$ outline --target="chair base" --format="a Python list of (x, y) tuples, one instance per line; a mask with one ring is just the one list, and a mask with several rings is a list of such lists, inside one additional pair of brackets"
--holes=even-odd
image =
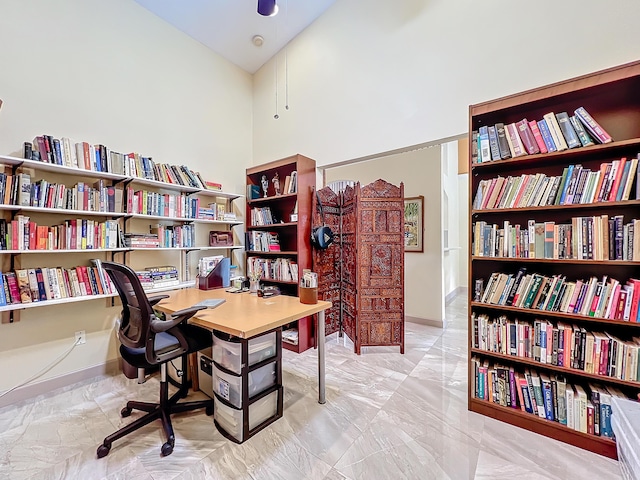
[(172, 453), (175, 443), (175, 437), (171, 420), (171, 414), (185, 412), (205, 408), (207, 416), (213, 414), (213, 399), (180, 403), (176, 403), (182, 398), (186, 397), (189, 388), (183, 387), (168, 399), (168, 385), (166, 380), (160, 382), (160, 403), (129, 401), (121, 411), (121, 417), (128, 417), (134, 409), (147, 412), (147, 414), (106, 437), (97, 450), (97, 457), (102, 458), (109, 453), (113, 442), (139, 429), (155, 420), (160, 418), (167, 441), (161, 446), (161, 455), (166, 456)]

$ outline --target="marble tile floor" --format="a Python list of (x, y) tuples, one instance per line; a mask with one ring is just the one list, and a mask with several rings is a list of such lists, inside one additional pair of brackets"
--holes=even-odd
[(161, 458), (162, 431), (157, 421), (115, 443), (108, 457), (97, 459), (94, 452), (104, 437), (131, 419), (121, 419), (119, 413), (126, 399), (157, 400), (158, 380), (153, 378), (141, 385), (120, 375), (82, 382), (22, 403), (0, 409), (0, 480), (50, 479), (163, 480), (237, 479), (310, 480), (459, 479), (514, 479), (621, 478), (617, 462), (468, 411), (466, 407), (467, 375), (466, 298), (459, 296), (447, 308), (448, 327), (444, 330), (413, 323), (406, 323), (404, 356), (397, 347), (364, 348), (361, 356), (355, 356), (351, 342), (334, 334), (327, 339), (327, 404), (318, 405), (316, 379), (317, 358), (314, 350), (299, 355), (286, 351), (283, 364), (284, 396), (284, 417), (243, 444), (233, 444), (216, 431), (211, 418), (200, 412), (174, 417), (176, 444), (173, 455)]

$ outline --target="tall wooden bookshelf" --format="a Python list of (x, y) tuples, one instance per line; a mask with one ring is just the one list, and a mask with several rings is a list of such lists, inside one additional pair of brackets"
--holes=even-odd
[[(316, 181), (316, 165), (314, 160), (298, 154), (282, 159), (250, 168), (246, 172), (247, 195), (246, 208), (246, 230), (248, 237), (245, 243), (248, 263), (256, 258), (272, 261), (282, 258), (297, 264), (298, 270), (298, 277), (287, 281), (270, 278), (262, 278), (261, 283), (278, 286), (283, 294), (297, 296), (303, 269), (312, 269), (312, 254), (310, 242), (311, 226), (312, 191)], [(284, 348), (300, 353), (312, 347), (315, 343), (312, 317), (306, 317), (283, 328), (298, 331), (298, 344), (287, 342), (287, 335), (283, 336), (282, 344)], [(277, 235), (279, 242), (279, 251), (259, 251), (250, 247), (249, 238), (254, 231), (263, 232), (271, 232)], [(252, 221), (252, 210), (268, 208), (273, 217), (273, 224), (256, 225)], [(287, 177), (292, 177), (294, 171), (297, 178), (295, 193), (287, 193), (283, 190)], [(281, 190), (279, 195), (276, 194), (273, 178), (278, 175)], [(265, 198), (262, 184), (263, 176), (267, 183), (267, 195)]]
[[(481, 221), (501, 225), (504, 221), (525, 226), (529, 220), (570, 224), (572, 217), (607, 216), (624, 215), (625, 222), (640, 217), (640, 202), (635, 181), (628, 201), (597, 202), (586, 204), (557, 205), (514, 208), (474, 209), (474, 200), (481, 180), (538, 173), (561, 176), (564, 168), (577, 163), (596, 172), (602, 163), (622, 158), (635, 159), (640, 149), (640, 62), (634, 62), (554, 84), (470, 106), (469, 111), (469, 132), (479, 131), (480, 127), (518, 122), (523, 119), (538, 120), (548, 113), (568, 112), (570, 116), (579, 107), (584, 107), (613, 138), (613, 143), (599, 144), (550, 153), (525, 155), (520, 157), (483, 163), (474, 162), (473, 134), (469, 135), (470, 191), (469, 245), (473, 244), (474, 224)], [(627, 340), (640, 335), (640, 323), (591, 317), (554, 311), (545, 311), (482, 303), (473, 299), (476, 280), (483, 279), (485, 286), (492, 273), (499, 272), (515, 275), (519, 268), (526, 267), (528, 272), (550, 276), (559, 274), (573, 280), (594, 276), (615, 278), (623, 285), (629, 278), (640, 278), (640, 258), (630, 261), (533, 258), (476, 257), (471, 246), (469, 252), (469, 370), (468, 409), (473, 411), (612, 458), (617, 458), (615, 441), (607, 437), (586, 434), (521, 410), (476, 398), (476, 369), (472, 357), (519, 371), (529, 368), (548, 375), (564, 375), (569, 383), (584, 385), (591, 383), (614, 387), (634, 399), (640, 391), (640, 382), (626, 380), (590, 373), (577, 369), (538, 362), (533, 359), (495, 353), (477, 348), (474, 343), (473, 315), (486, 314), (492, 319), (504, 315), (510, 320), (532, 322), (536, 319), (567, 323), (593, 331), (605, 331)]]

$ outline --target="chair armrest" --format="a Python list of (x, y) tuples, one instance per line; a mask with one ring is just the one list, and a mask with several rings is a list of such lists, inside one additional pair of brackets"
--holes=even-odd
[(152, 319), (150, 326), (153, 332), (158, 333), (167, 331), (190, 318), (199, 311), (208, 308), (204, 306), (194, 306), (175, 312), (166, 320)]
[(151, 306), (153, 306), (155, 305), (162, 300), (171, 297), (168, 295), (155, 295), (157, 296), (149, 297), (148, 296), (148, 300)]

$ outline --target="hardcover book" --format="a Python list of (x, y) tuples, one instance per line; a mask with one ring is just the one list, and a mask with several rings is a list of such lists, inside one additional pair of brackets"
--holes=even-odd
[(582, 146), (577, 134), (570, 121), (568, 114), (565, 112), (561, 112), (556, 114), (556, 118), (561, 131), (566, 141), (567, 145), (569, 149), (576, 148)]
[(500, 159), (507, 159), (512, 157), (512, 153), (509, 147), (509, 144), (506, 137), (505, 126), (503, 123), (496, 123), (495, 127), (498, 139), (498, 144), (500, 152)]
[(521, 140), (528, 154), (536, 154), (540, 153), (540, 148), (539, 148), (533, 133), (526, 118), (516, 123), (517, 130)]
[(575, 116), (582, 122), (586, 129), (599, 143), (608, 143), (612, 142), (612, 138), (592, 116), (588, 113), (584, 107), (580, 107), (574, 111)]

